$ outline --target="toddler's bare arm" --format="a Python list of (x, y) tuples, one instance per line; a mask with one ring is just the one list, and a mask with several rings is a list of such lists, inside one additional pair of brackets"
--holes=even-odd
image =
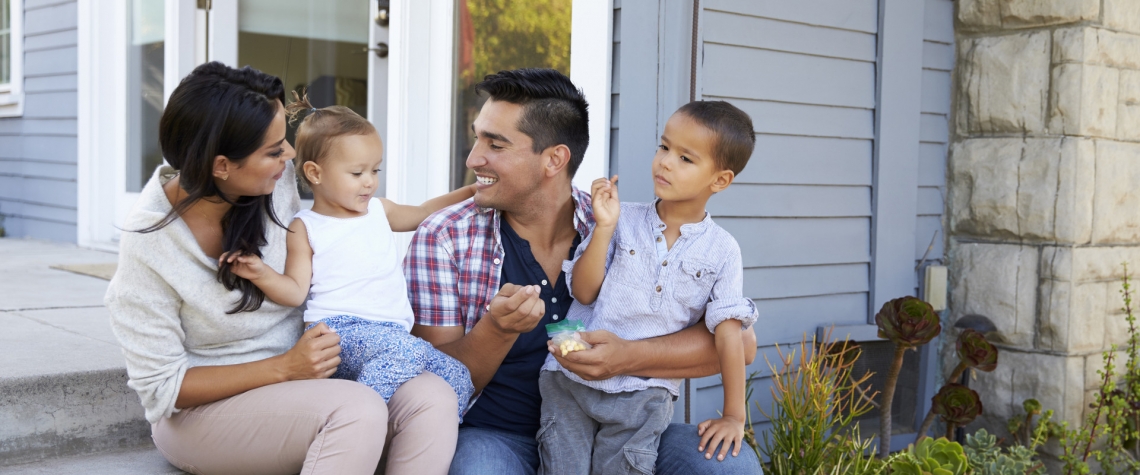
[(391, 229), (395, 232), (406, 232), (415, 231), (422, 222), (433, 213), (448, 206), (461, 202), (474, 196), (475, 185), (469, 185), (438, 197), (432, 198), (420, 205), (401, 205), (385, 198), (381, 198)]
[(306, 228), (300, 219), (296, 219), (290, 224), (287, 239), (287, 255), (284, 275), (277, 272), (265, 264), (257, 255), (240, 255), (233, 253), (226, 253), (219, 258), (219, 262), (226, 261), (231, 262), (234, 274), (249, 280), (262, 290), (269, 299), (281, 305), (296, 307), (303, 304), (308, 294), (312, 276), (312, 257), (313, 253), (308, 241)]

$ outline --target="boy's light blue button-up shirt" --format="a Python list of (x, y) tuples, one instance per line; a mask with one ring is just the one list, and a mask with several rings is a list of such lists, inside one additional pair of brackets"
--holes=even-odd
[[(739, 245), (729, 233), (714, 223), (707, 213), (702, 222), (681, 225), (681, 234), (670, 250), (663, 234), (666, 226), (657, 214), (655, 203), (622, 203), (618, 223), (607, 253), (606, 274), (597, 299), (589, 306), (574, 301), (566, 318), (582, 320), (588, 330), (605, 329), (626, 340), (640, 340), (674, 333), (695, 324), (704, 316), (707, 328), (712, 332), (724, 320), (737, 319), (748, 329), (758, 317), (753, 300), (743, 297), (742, 260)], [(643, 390), (652, 387), (666, 388), (676, 397), (681, 379), (644, 378), (624, 375), (600, 381), (586, 381), (561, 367), (552, 356), (548, 356), (542, 370), (560, 370), (572, 380), (609, 393)], [(571, 287), (573, 265), (594, 238), (592, 233), (577, 249), (574, 258), (563, 263), (567, 286)]]

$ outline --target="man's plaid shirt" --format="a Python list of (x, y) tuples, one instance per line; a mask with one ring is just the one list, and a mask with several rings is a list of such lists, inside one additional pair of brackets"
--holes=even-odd
[[(465, 326), (465, 333), (472, 329), (489, 307), (489, 303), (501, 286), (502, 266), (504, 251), (500, 238), (500, 226), (501, 212), (493, 209), (477, 207), (471, 199), (441, 210), (428, 217), (416, 231), (404, 262), (404, 271), (408, 286), (409, 298), (417, 324), (429, 326)], [(590, 194), (573, 187), (571, 196), (575, 203), (574, 225), (582, 240), (587, 238), (594, 223)]]

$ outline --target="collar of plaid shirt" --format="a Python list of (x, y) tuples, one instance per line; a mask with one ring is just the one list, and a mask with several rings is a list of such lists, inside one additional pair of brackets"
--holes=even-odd
[[(445, 209), (430, 217), (417, 231), (404, 262), (405, 275), (408, 282), (408, 293), (417, 324), (431, 326), (464, 326), (466, 331), (470, 331), (489, 307), (489, 303), (500, 287), (504, 251), (500, 237), (501, 211), (476, 206), (472, 199)], [(582, 240), (586, 239), (594, 224), (590, 194), (573, 187), (571, 196), (575, 204), (574, 225)]]

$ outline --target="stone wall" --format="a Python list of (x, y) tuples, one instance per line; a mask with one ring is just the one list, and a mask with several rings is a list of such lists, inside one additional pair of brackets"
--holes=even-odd
[(957, 58), (947, 212), (951, 271), (951, 321), (970, 312), (988, 316), (996, 323), (1002, 354), (997, 371), (980, 374), (971, 385), (981, 393), (987, 418), (980, 423), (1005, 434), (1005, 420), (1017, 413), (1024, 398), (1034, 397), (1057, 412), (1057, 418), (1077, 424), (1091, 403), (1104, 349), (1127, 342), (1119, 283), (1125, 261), (1140, 270), (1140, 0), (958, 0), (956, 16)]

